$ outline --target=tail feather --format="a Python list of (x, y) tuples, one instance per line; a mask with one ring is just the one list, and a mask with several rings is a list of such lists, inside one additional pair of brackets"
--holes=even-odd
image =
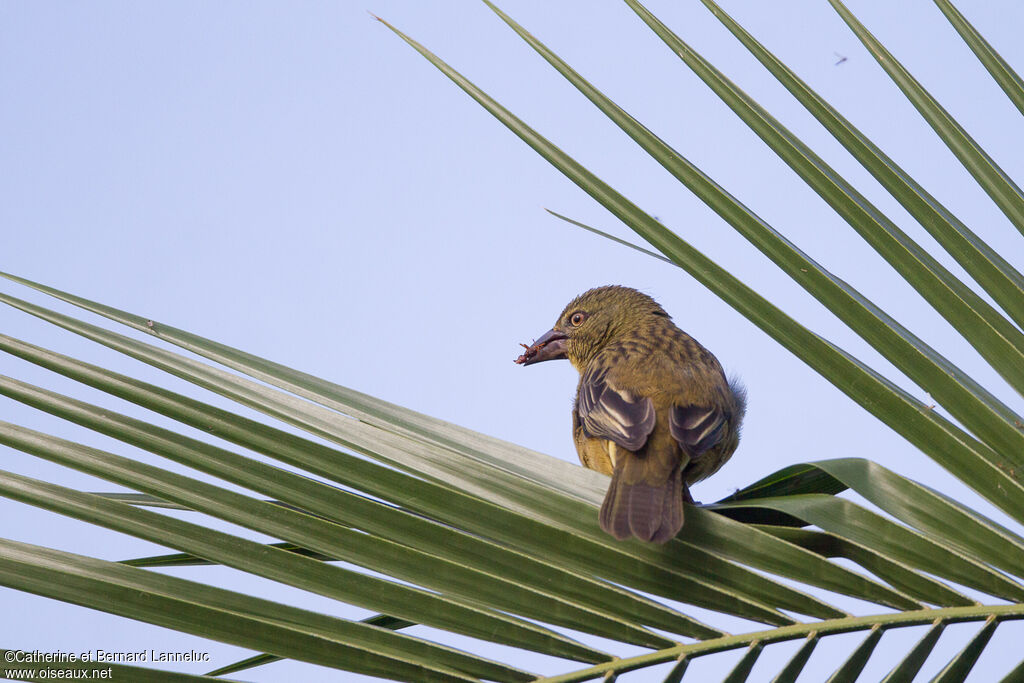
[(620, 541), (632, 535), (649, 542), (665, 543), (676, 535), (683, 525), (682, 484), (680, 471), (677, 467), (662, 486), (654, 486), (644, 483), (627, 484), (624, 480), (621, 467), (617, 467), (614, 474), (599, 515), (600, 527)]

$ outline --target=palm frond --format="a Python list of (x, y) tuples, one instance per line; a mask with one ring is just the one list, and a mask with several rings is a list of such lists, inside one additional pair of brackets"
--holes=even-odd
[[(596, 512), (607, 483), (601, 474), (391, 403), (159, 321), (7, 273), (6, 280), (78, 308), (73, 316), (1, 292), (0, 302), (169, 374), (215, 396), (217, 405), (1, 334), (0, 351), (168, 419), (172, 428), (0, 375), (0, 394), (169, 462), (159, 465), (1, 421), (0, 444), (121, 487), (124, 491), (92, 493), (0, 470), (0, 496), (156, 544), (173, 553), (113, 561), (0, 538), (0, 585), (239, 646), (261, 653), (210, 673), (220, 677), (285, 658), (396, 680), (580, 681), (621, 676), (662, 664), (667, 681), (682, 681), (695, 660), (729, 650), (738, 656), (727, 681), (746, 681), (775, 643), (792, 642), (795, 649), (773, 680), (796, 681), (820, 645), (839, 633), (861, 633), (847, 656), (829, 664), (830, 681), (853, 681), (886, 647), (889, 631), (928, 626), (922, 638), (897, 655), (887, 681), (909, 680), (919, 671), (948, 625), (970, 622), (977, 630), (935, 680), (963, 681), (1000, 627), (1024, 616), (1024, 426), (1016, 410), (783, 235), (605, 95), (499, 8), (486, 2), (512, 29), (664, 168), (946, 409), (956, 423), (781, 310), (587, 169), (415, 40), (390, 28), (496, 118), (653, 247), (630, 245), (686, 271), (845, 393), (1008, 516), (999, 522), (891, 469), (862, 457), (789, 465), (712, 505), (688, 508), (683, 533), (664, 546), (615, 541), (600, 530)], [(778, 121), (636, 0), (627, 5), (1019, 393), (1024, 387), (1023, 276), (715, 4), (703, 3), (961, 264), (996, 305), (954, 275)], [(1019, 188), (838, 0), (831, 1), (839, 13), (1008, 217), (1024, 232)], [(376, 614), (363, 620), (347, 619), (159, 572), (169, 567), (197, 573), (214, 564)], [(937, 4), (1013, 100), (1020, 79), (950, 4)], [(540, 653), (559, 662), (560, 674), (549, 676), (519, 668), (516, 653)], [(117, 673), (133, 680), (201, 680), (205, 678), (118, 665)], [(129, 329), (127, 335), (85, 320), (92, 313)], [(472, 651), (483, 642), (504, 646), (496, 660)], [(441, 643), (450, 633), (463, 637), (458, 648)], [(555, 214), (599, 235), (608, 233)]]

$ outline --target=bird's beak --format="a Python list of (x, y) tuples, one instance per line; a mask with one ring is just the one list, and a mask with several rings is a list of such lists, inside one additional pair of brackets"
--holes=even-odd
[(567, 358), (566, 348), (567, 335), (552, 329), (545, 333), (530, 346), (522, 345), (527, 349), (515, 362), (524, 366), (544, 361)]

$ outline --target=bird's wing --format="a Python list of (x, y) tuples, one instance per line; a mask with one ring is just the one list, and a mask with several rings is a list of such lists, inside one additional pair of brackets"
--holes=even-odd
[(655, 424), (655, 412), (653, 401), (648, 397), (636, 396), (627, 391), (618, 389), (607, 381), (607, 368), (589, 370), (584, 374), (579, 389), (577, 409), (585, 433), (588, 437), (609, 439), (629, 451), (637, 451), (644, 445)]
[(714, 407), (689, 405), (691, 406), (674, 406), (670, 414), (670, 430), (672, 435), (683, 447), (686, 452), (692, 457), (698, 456), (717, 445), (725, 435), (729, 415), (722, 410)]

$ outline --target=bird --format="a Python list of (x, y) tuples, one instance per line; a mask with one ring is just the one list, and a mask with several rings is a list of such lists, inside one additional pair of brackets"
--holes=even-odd
[(680, 328), (651, 296), (629, 287), (613, 285), (593, 288), (574, 298), (560, 314), (554, 326), (527, 348), (515, 361), (524, 366), (557, 359), (568, 359), (580, 375), (572, 413), (573, 441), (582, 465), (612, 477), (598, 517), (601, 528), (620, 541), (632, 536), (661, 545), (676, 536), (684, 524), (683, 502), (694, 503), (688, 486), (715, 473), (736, 451), (747, 401), (745, 388), (735, 379), (728, 379), (715, 356)]

